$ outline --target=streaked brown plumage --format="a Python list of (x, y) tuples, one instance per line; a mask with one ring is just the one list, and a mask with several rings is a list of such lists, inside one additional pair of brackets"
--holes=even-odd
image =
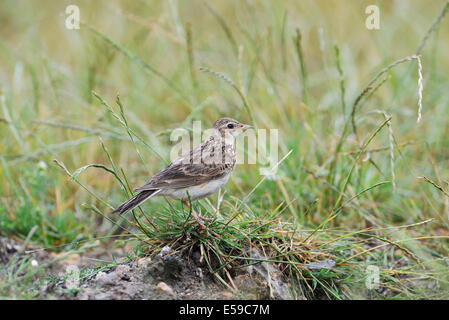
[[(178, 158), (165, 168), (156, 174), (144, 185), (133, 190), (139, 193), (116, 208), (113, 212), (122, 214), (131, 210), (153, 196), (166, 196), (183, 201), (186, 205), (188, 199), (194, 200), (203, 198), (217, 191), (226, 183), (234, 168), (236, 159), (234, 144), (235, 137), (252, 126), (242, 124), (235, 120), (230, 118), (221, 118), (214, 123), (212, 135), (204, 142)], [(194, 211), (192, 211), (196, 219), (203, 228), (204, 226)]]

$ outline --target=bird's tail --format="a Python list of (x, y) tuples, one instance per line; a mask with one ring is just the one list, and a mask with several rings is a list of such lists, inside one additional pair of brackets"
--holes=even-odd
[(161, 191), (159, 190), (146, 190), (139, 193), (116, 208), (112, 213), (117, 213), (121, 214), (126, 213), (150, 198), (151, 196), (155, 195)]

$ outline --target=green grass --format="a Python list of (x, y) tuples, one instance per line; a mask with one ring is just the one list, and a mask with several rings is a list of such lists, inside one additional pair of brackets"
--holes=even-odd
[[(72, 210), (57, 210), (54, 201), (50, 200), (49, 195), (57, 189), (49, 173), (46, 164), (42, 162), (35, 166), (24, 166), (20, 171), (20, 177), (17, 182), (13, 178), (6, 180), (14, 191), (12, 195), (15, 199), (15, 207), (5, 206), (0, 207), (0, 232), (6, 235), (24, 239), (29, 236), (31, 241), (47, 246), (55, 246), (85, 239), (87, 230), (86, 225), (87, 220), (82, 221), (76, 217)], [(9, 170), (7, 162), (3, 162), (4, 168)]]
[[(56, 250), (71, 250), (75, 241), (105, 240), (123, 228), (142, 241), (140, 245), (155, 255), (164, 245), (179, 245), (178, 250), (187, 252), (193, 246), (202, 246), (210, 270), (224, 286), (230, 286), (227, 272), (255, 262), (245, 251), (249, 244), (264, 249), (268, 260), (274, 260), (307, 298), (447, 299), (447, 272), (449, 197), (447, 157), (449, 144), (447, 125), (449, 52), (447, 1), (378, 3), (381, 14), (381, 30), (366, 30), (364, 8), (371, 3), (351, 1), (219, 2), (207, 6), (201, 1), (138, 2), (131, 4), (118, 1), (79, 2), (82, 22), (80, 31), (64, 29), (64, 5), (49, 0), (46, 4), (2, 1), (0, 14), (0, 235), (25, 240), (28, 236), (34, 245)], [(275, 176), (267, 179), (258, 174), (262, 164), (238, 166), (222, 193), (196, 203), (196, 209), (215, 220), (209, 224), (209, 234), (199, 232), (184, 207), (160, 198), (148, 202), (119, 221), (108, 212), (131, 195), (131, 190), (167, 164), (171, 145), (168, 133), (176, 127), (190, 128), (192, 120), (203, 120), (203, 127), (223, 116), (232, 117), (260, 128), (280, 129), (280, 163)], [(365, 285), (370, 265), (379, 269), (379, 289), (370, 291)], [(326, 258), (334, 259), (338, 264), (331, 270), (309, 270), (306, 265)], [(417, 123), (420, 106), (420, 93), (422, 97), (421, 121)], [(420, 75), (416, 54), (420, 54), (422, 71)]]

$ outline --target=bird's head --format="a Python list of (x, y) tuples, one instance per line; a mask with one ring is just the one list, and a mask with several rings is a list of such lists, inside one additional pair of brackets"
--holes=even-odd
[(216, 120), (213, 127), (220, 132), (223, 137), (226, 134), (230, 134), (233, 138), (237, 137), (237, 136), (250, 128), (254, 128), (252, 126), (238, 122), (238, 121), (231, 118), (223, 118)]

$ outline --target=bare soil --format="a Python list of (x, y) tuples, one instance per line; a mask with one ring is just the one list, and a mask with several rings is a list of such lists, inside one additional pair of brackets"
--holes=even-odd
[[(143, 257), (108, 268), (99, 268), (92, 258), (105, 260), (113, 256), (123, 256), (123, 250), (107, 251), (97, 249), (81, 254), (70, 255), (62, 260), (64, 253), (57, 254), (44, 251), (36, 251), (31, 254), (31, 258), (38, 267), (51, 262), (55, 257), (61, 259), (36, 274), (35, 284), (39, 280), (39, 284), (37, 299), (45, 299), (119, 300), (126, 299), (179, 299), (183, 300), (212, 299), (293, 299), (291, 288), (289, 284), (276, 266), (265, 262), (241, 269), (237, 272), (225, 273), (225, 279), (226, 285), (221, 283), (209, 271), (199, 252), (194, 251), (187, 255), (180, 255), (171, 252), (170, 248), (165, 248), (159, 255), (152, 257)], [(12, 257), (26, 254), (22, 244), (7, 238), (0, 238), (0, 267), (11, 266)], [(260, 253), (252, 250), (251, 254), (257, 257)]]

